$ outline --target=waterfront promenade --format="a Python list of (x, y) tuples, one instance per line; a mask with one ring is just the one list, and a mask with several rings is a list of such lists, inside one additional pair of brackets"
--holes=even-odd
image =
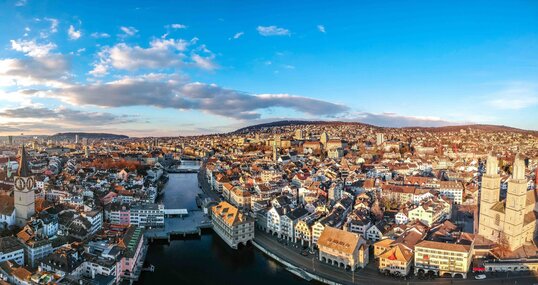
[[(463, 285), (498, 284), (526, 284), (531, 285), (538, 284), (538, 278), (530, 273), (518, 272), (514, 272), (499, 274), (496, 276), (489, 274), (485, 280), (475, 280), (473, 275), (470, 274), (468, 279), (439, 278), (431, 279), (419, 279), (414, 276), (410, 276), (405, 279), (396, 277), (392, 277), (386, 276), (378, 272), (375, 261), (371, 260), (367, 267), (353, 272), (344, 270), (340, 268), (318, 261), (317, 254), (308, 254), (308, 256), (303, 256), (300, 249), (293, 246), (283, 244), (274, 237), (262, 231), (256, 230), (254, 241), (258, 247), (261, 247), (279, 259), (291, 265), (299, 269), (300, 275), (308, 275), (312, 280), (316, 276), (322, 279), (334, 281), (334, 284), (435, 284), (459, 284)], [(289, 270), (297, 275), (297, 270)]]

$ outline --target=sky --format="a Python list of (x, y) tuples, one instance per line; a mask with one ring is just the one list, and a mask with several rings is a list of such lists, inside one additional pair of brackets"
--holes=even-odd
[(505, 125), (519, 128), (538, 130), (538, 1), (187, 1), (95, 1), (0, 0), (0, 135), (41, 134), (73, 131), (92, 132), (109, 132), (134, 136), (173, 136), (224, 132), (249, 125), (284, 119), (357, 121), (382, 126), (437, 126), (475, 123)]

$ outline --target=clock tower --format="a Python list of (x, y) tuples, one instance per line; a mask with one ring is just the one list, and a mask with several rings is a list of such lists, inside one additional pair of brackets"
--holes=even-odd
[(24, 144), (21, 149), (19, 167), (17, 175), (15, 176), (14, 183), (15, 187), (14, 192), (14, 202), (16, 214), (16, 224), (21, 227), (25, 225), (29, 218), (33, 216), (35, 212), (35, 194), (33, 189), (35, 184), (35, 181), (28, 168), (27, 157)]

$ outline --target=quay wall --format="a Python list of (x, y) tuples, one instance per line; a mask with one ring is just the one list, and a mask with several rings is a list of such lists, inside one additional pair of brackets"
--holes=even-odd
[(285, 260), (277, 255), (266, 249), (255, 241), (252, 241), (252, 244), (259, 250), (268, 256), (285, 266), (286, 269), (292, 273), (308, 281), (312, 279), (316, 280), (323, 283), (330, 285), (341, 285), (343, 284), (325, 278), (302, 269)]

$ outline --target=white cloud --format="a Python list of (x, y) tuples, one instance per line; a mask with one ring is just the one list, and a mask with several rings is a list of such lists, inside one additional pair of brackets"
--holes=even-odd
[(467, 122), (454, 122), (448, 121), (438, 117), (422, 116), (410, 116), (387, 112), (381, 113), (359, 112), (352, 115), (357, 116), (351, 119), (343, 119), (346, 121), (356, 121), (377, 126), (384, 127), (436, 127), (454, 125), (459, 125), (469, 123)]
[(158, 38), (151, 41), (148, 48), (136, 45), (132, 46), (125, 43), (120, 43), (110, 47), (103, 48), (98, 54), (98, 59), (94, 64), (94, 68), (89, 73), (95, 76), (102, 76), (108, 73), (110, 68), (133, 71), (140, 69), (152, 69), (175, 68), (185, 66), (195, 66), (203, 69), (212, 70), (218, 67), (214, 61), (215, 55), (203, 45), (200, 45), (190, 51), (190, 55), (185, 54), (191, 46), (195, 47), (197, 40), (169, 39)]
[(245, 32), (240, 32), (236, 33), (233, 37), (233, 39), (238, 39), (245, 34), (243, 33)]
[(214, 57), (215, 56), (211, 54), (211, 55), (204, 57), (197, 54), (193, 54), (191, 57), (195, 64), (199, 67), (203, 69), (210, 70), (216, 69), (218, 67), (217, 66), (213, 61)]
[(538, 90), (537, 85), (525, 82), (512, 82), (507, 84), (499, 91), (488, 96), (487, 104), (497, 109), (514, 110), (527, 108), (538, 104)]
[(320, 32), (322, 33), (326, 33), (325, 26), (323, 25), (318, 25), (317, 27)]
[(257, 29), (260, 35), (265, 36), (288, 36), (290, 35), (290, 31), (286, 29), (282, 28), (273, 25), (271, 26), (258, 26)]
[(49, 54), (51, 50), (55, 49), (57, 46), (53, 43), (42, 44), (38, 44), (35, 40), (11, 40), (11, 49), (17, 51), (22, 52), (27, 55), (33, 57), (40, 57), (45, 56)]
[(82, 35), (80, 30), (76, 30), (73, 25), (70, 25), (68, 31), (68, 35), (71, 40), (78, 40), (81, 36)]
[(186, 29), (187, 27), (186, 25), (180, 24), (172, 24), (171, 26), (170, 24), (171, 28), (176, 29)]
[(94, 69), (89, 73), (95, 76), (100, 76), (107, 73), (109, 67), (113, 67), (117, 69), (128, 70), (134, 70), (142, 68), (151, 68), (155, 69), (179, 66), (183, 63), (185, 56), (182, 52), (185, 50), (189, 43), (183, 40), (167, 39), (156, 39), (150, 42), (150, 47), (146, 48), (138, 46), (130, 46), (124, 43), (118, 44), (110, 48), (105, 48), (98, 54), (99, 58), (98, 62), (94, 64)]
[(39, 119), (39, 122), (46, 122), (59, 124), (76, 125), (92, 125), (117, 124), (132, 122), (136, 120), (133, 116), (123, 115), (114, 115), (110, 113), (98, 112), (88, 112), (67, 108), (63, 106), (53, 109), (33, 105), (35, 106), (29, 106), (14, 108), (8, 108), (0, 111), (0, 117), (14, 119)]
[(15, 6), (19, 7), (24, 6), (27, 4), (27, 0), (17, 0), (19, 1), (15, 2)]
[(87, 50), (85, 49), (87, 48), (81, 48), (77, 49), (75, 52), (71, 52), (68, 54), (73, 55), (80, 55)]
[(69, 72), (70, 64), (62, 55), (49, 55), (48, 56), (24, 58), (25, 59), (0, 59), (0, 86), (41, 86), (64, 87), (69, 85), (68, 80), (70, 76)]
[(96, 38), (108, 38), (111, 36), (107, 33), (101, 33), (95, 32), (91, 34), (91, 37)]
[(90, 72), (89, 70), (89, 74), (98, 77), (100, 77), (105, 75), (108, 74), (108, 68), (107, 64), (102, 62), (98, 62), (93, 65), (93, 68)]
[(122, 43), (115, 46), (110, 49), (110, 57), (111, 65), (117, 69), (132, 70), (140, 68), (160, 68), (180, 65), (182, 63), (184, 56), (180, 52), (184, 51), (188, 43), (183, 40), (165, 39), (156, 39), (151, 42), (149, 48), (143, 48), (139, 46), (132, 47)]
[(54, 18), (45, 18), (43, 19), (50, 22), (50, 27), (49, 29), (50, 33), (56, 33), (58, 30), (59, 20), (58, 20)]
[(121, 36), (133, 36), (139, 31), (136, 28), (132, 27), (127, 27), (124, 26), (120, 27), (120, 29), (124, 34)]

